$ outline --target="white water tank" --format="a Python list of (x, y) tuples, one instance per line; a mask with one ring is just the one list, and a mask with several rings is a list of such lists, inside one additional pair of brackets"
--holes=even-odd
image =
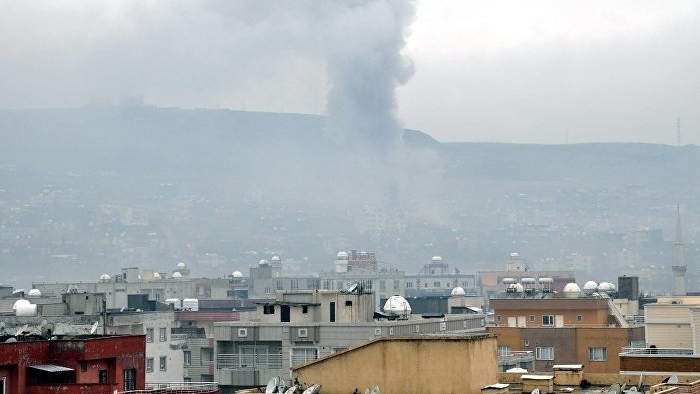
[(169, 298), (165, 300), (165, 303), (170, 304), (172, 305), (175, 310), (180, 310), (182, 307), (182, 303), (180, 299), (178, 298)]
[(384, 311), (388, 313), (392, 313), (400, 315), (406, 315), (411, 314), (412, 309), (410, 305), (407, 300), (403, 297), (399, 295), (394, 295), (388, 298), (384, 306)]
[(182, 300), (182, 308), (183, 310), (192, 311), (198, 311), (198, 299), (190, 298), (186, 298)]
[(15, 312), (16, 316), (36, 316), (37, 312), (37, 304), (31, 304), (28, 300), (20, 299), (15, 302), (13, 309)]

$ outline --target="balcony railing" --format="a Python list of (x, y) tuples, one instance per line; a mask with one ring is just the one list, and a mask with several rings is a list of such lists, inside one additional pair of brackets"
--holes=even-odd
[(171, 339), (172, 341), (187, 340), (188, 338), (188, 334), (182, 333), (176, 333), (172, 334), (171, 335)]
[(282, 369), (282, 354), (217, 354), (217, 369), (257, 369), (261, 370), (272, 369)]
[(219, 393), (218, 383), (214, 382), (151, 382), (146, 384), (144, 390), (137, 390), (118, 392), (121, 394), (214, 394)]
[(498, 355), (498, 364), (502, 365), (506, 364), (507, 365), (517, 364), (523, 362), (528, 362), (534, 360), (534, 355), (533, 351), (512, 351), (507, 353), (501, 354)]
[(666, 356), (670, 357), (683, 356), (693, 356), (693, 349), (683, 348), (668, 348), (646, 347), (623, 347), (618, 355), (623, 356), (629, 356), (652, 357), (662, 357)]

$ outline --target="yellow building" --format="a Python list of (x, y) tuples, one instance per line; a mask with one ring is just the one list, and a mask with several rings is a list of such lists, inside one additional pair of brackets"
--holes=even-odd
[(405, 393), (478, 393), (483, 387), (497, 382), (496, 338), (488, 335), (454, 335), (452, 336), (408, 336), (379, 338), (341, 352), (302, 365), (292, 369), (294, 378), (306, 385), (321, 384), (323, 393), (341, 393), (364, 392), (367, 388), (378, 386), (382, 394)]

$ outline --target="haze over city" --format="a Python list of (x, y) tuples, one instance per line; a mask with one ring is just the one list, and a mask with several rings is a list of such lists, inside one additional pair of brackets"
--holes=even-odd
[[(0, 92), (0, 199), (3, 261), (9, 268), (6, 283), (25, 286), (31, 280), (88, 279), (138, 264), (164, 271), (184, 260), (198, 275), (219, 276), (254, 265), (261, 255), (280, 255), (289, 268), (306, 274), (327, 268), (339, 249), (372, 250), (384, 263), (413, 272), (437, 254), (464, 272), (501, 267), (510, 252), (518, 251), (533, 267), (566, 268), (587, 279), (602, 280), (636, 272), (645, 291), (663, 291), (671, 281), (671, 253), (676, 219), (681, 213), (689, 267), (695, 265), (699, 196), (694, 171), (700, 163), (697, 104), (700, 94), (698, 39), (700, 2), (571, 2), (499, 3), (367, 0), (339, 2), (229, 1), (174, 2), (120, 1), (104, 3), (44, 2), (7, 2), (0, 4)], [(688, 270), (689, 290), (698, 288), (694, 270)]]

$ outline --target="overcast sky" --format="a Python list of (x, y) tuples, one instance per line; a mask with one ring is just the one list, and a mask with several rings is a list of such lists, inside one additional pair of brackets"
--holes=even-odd
[(393, 0), (299, 1), (166, 1), (133, 0), (87, 1), (59, 0), (12, 0), (0, 2), (0, 108), (82, 106), (95, 97), (107, 97), (118, 103), (120, 96), (142, 95), (146, 103), (161, 106), (223, 108), (332, 115), (338, 119), (368, 117), (383, 127), (392, 127), (392, 123), (421, 130), (441, 141), (484, 141), (542, 143), (629, 141), (676, 144), (676, 119), (680, 118), (683, 144), (700, 142), (700, 1), (667, 0), (651, 1), (485, 1), (419, 0), (409, 4)]

